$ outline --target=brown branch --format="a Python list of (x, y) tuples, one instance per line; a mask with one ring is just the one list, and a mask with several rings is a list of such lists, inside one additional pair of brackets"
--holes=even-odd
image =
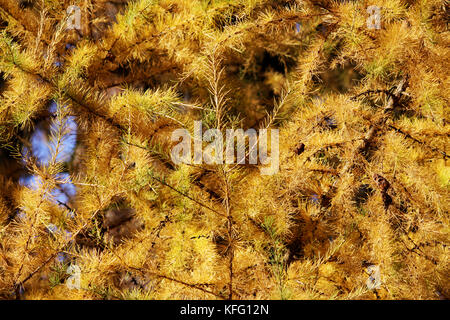
[(210, 207), (196, 199), (180, 191), (163, 180), (153, 175), (151, 175), (151, 178), (155, 180), (161, 184), (167, 187), (181, 195), (203, 207), (221, 216), (224, 216), (224, 214)]
[(358, 97), (373, 94), (384, 93), (388, 95), (392, 96), (392, 93), (390, 91), (386, 90), (377, 89), (375, 90), (368, 90), (356, 95), (352, 96), (350, 99), (350, 100), (355, 101)]
[(82, 226), (74, 233), (72, 235), (70, 239), (66, 240), (66, 242), (61, 246), (51, 255), (49, 257), (45, 262), (40, 265), (33, 271), (28, 274), (22, 281), (14, 283), (14, 287), (16, 292), (16, 297), (20, 287), (22, 287), (24, 283), (31, 279), (33, 276), (43, 268), (62, 251), (66, 251), (66, 247), (67, 249), (71, 243), (81, 231), (82, 231), (88, 226), (90, 222), (95, 216), (99, 211), (100, 210), (96, 210), (91, 216), (91, 218)]
[(223, 299), (224, 299), (224, 297), (212, 291), (203, 288), (198, 286), (198, 284), (193, 284), (177, 279), (152, 271), (148, 270), (144, 270), (141, 268), (136, 267), (128, 265), (117, 253), (108, 246), (109, 251), (119, 259), (127, 268), (135, 270), (143, 273), (147, 273), (158, 278), (159, 278), (175, 282), (183, 285), (212, 295), (218, 298)]
[(230, 200), (230, 192), (229, 188), (230, 188), (228, 176), (227, 176), (226, 172), (223, 172), (225, 180), (225, 204), (227, 215), (227, 231), (229, 240), (229, 244), (228, 244), (230, 251), (228, 264), (229, 272), (229, 283), (228, 287), (229, 291), (228, 300), (233, 300), (233, 275), (234, 277), (233, 271), (234, 249), (234, 244), (233, 229), (232, 231), (233, 225), (233, 221)]
[(351, 159), (343, 168), (341, 172), (343, 174), (348, 172), (353, 166), (353, 160), (356, 156), (362, 152), (367, 149), (370, 143), (375, 136), (385, 125), (389, 114), (397, 104), (401, 93), (405, 90), (407, 83), (407, 76), (401, 80), (392, 94), (390, 94), (390, 98), (383, 109), (383, 115), (376, 121), (371, 125), (369, 129), (363, 137), (361, 143), (354, 149), (353, 155)]
[(446, 158), (450, 158), (448, 154), (445, 152), (437, 148), (431, 146), (422, 141), (418, 140), (420, 139), (415, 138), (408, 133), (397, 127), (393, 125), (389, 125), (388, 127), (393, 130), (403, 135), (407, 138), (435, 152), (440, 153)]

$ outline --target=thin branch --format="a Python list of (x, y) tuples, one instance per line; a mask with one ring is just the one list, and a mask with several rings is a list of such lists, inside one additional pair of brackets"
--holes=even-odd
[(226, 216), (224, 214), (210, 207), (196, 199), (180, 191), (166, 182), (153, 175), (151, 175), (151, 178), (163, 185), (167, 187), (190, 200), (207, 209), (219, 215), (224, 216)]
[(435, 147), (429, 145), (424, 142), (419, 140), (420, 139), (415, 138), (408, 133), (397, 127), (393, 125), (388, 125), (389, 128), (403, 135), (407, 138), (435, 152), (440, 153), (446, 158), (450, 158), (450, 156), (445, 152)]

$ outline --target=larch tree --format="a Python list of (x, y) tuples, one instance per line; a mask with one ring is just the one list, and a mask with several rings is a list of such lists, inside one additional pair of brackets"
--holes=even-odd
[[(448, 146), (450, 134), (448, 126), (450, 39), (447, 0), (364, 0), (360, 1), (302, 0), (0, 0), (0, 296), (4, 299), (446, 299), (450, 296), (449, 267), (449, 202), (450, 174)], [(176, 146), (189, 147), (183, 162), (173, 158)], [(190, 133), (188, 142), (174, 139), (174, 132)], [(242, 128), (243, 139), (229, 140)]]

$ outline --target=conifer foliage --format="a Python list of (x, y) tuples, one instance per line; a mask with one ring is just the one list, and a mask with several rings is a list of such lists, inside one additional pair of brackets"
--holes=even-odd
[[(0, 297), (4, 299), (446, 299), (450, 296), (449, 270), (449, 202), (450, 174), (448, 145), (450, 134), (448, 129), (450, 34), (448, 28), (448, 1), (430, 0), (319, 0), (70, 0), (0, 0)], [(279, 171), (261, 175), (265, 163), (248, 164), (252, 144), (247, 142), (246, 164), (212, 163), (174, 163), (170, 152), (178, 142), (171, 139), (174, 130), (185, 129), (193, 134), (199, 120), (205, 130), (218, 129), (225, 138), (227, 129), (279, 129)], [(268, 142), (268, 153), (277, 152)]]

